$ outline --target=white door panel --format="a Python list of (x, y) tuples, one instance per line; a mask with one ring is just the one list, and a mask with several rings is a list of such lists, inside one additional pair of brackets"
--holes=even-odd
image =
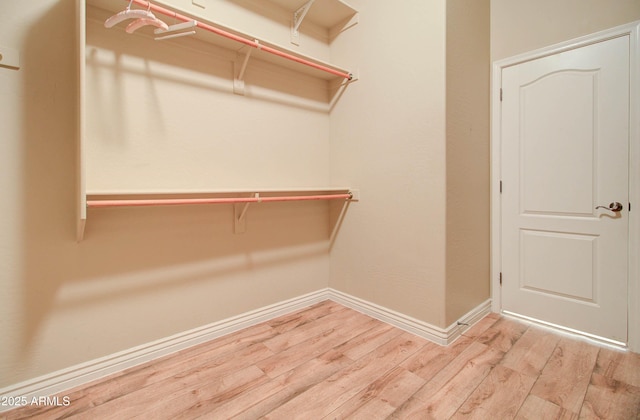
[(597, 247), (597, 236), (581, 235), (570, 233), (537, 231), (522, 229), (520, 239), (521, 253), (520, 257), (521, 281), (520, 287), (525, 290), (549, 294), (558, 297), (563, 297), (593, 303), (596, 295), (594, 277), (594, 254)]
[[(549, 74), (520, 88), (521, 140), (521, 210), (525, 213), (550, 213), (572, 215), (593, 215), (594, 201), (593, 186), (585, 184), (581, 189), (575, 186), (593, 180), (594, 140), (593, 108), (594, 96), (593, 88), (597, 71), (584, 72), (566, 71)], [(556, 109), (571, 110), (572, 117), (568, 118)], [(546, 103), (549, 97), (557, 101), (552, 107)], [(561, 96), (557, 92), (567, 92)], [(566, 162), (575, 162), (567, 166)]]
[[(620, 342), (627, 342), (628, 162), (629, 138), (629, 36), (616, 38), (504, 68), (502, 74), (502, 207), (502, 309), (508, 311)], [(618, 213), (595, 207), (619, 201), (625, 207)]]

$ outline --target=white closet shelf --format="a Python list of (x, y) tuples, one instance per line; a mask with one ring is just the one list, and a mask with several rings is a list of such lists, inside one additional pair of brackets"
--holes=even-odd
[[(333, 81), (338, 80), (352, 81), (352, 77), (344, 77), (339, 74), (351, 75), (351, 72), (347, 69), (299, 52), (256, 36), (204, 18), (198, 15), (198, 10), (185, 10), (171, 5), (164, 1), (151, 1), (152, 7), (157, 6), (196, 21), (206, 26), (219, 30), (248, 41), (248, 44), (233, 40), (199, 27), (194, 28), (196, 33), (193, 37), (204, 42), (211, 44), (217, 47), (237, 52), (241, 54), (250, 54), (251, 59), (257, 59), (275, 64), (281, 67), (286, 68), (321, 79)], [(112, 15), (124, 9), (128, 3), (123, 0), (86, 0), (87, 5), (108, 12)], [(341, 1), (330, 0), (330, 3), (339, 3), (345, 7)], [(106, 14), (97, 12), (97, 15), (107, 16)], [(343, 11), (340, 16), (348, 16)], [(161, 18), (168, 16), (157, 15)], [(340, 6), (335, 9), (340, 11)]]
[[(96, 192), (88, 193), (85, 197), (86, 208), (134, 207), (190, 205), (234, 204), (234, 232), (239, 233), (245, 232), (245, 216), (250, 204), (254, 203), (304, 201), (317, 201), (340, 200), (346, 202), (359, 200), (359, 191), (344, 187), (310, 187), (308, 188), (260, 189), (225, 190), (211, 191), (188, 191), (172, 192), (168, 191), (106, 192)], [(84, 229), (86, 222), (86, 215), (78, 232), (78, 241), (82, 241), (84, 237)]]
[[(358, 11), (345, 2), (340, 0), (314, 0), (310, 8), (304, 19), (326, 28), (330, 30), (348, 21), (358, 13)], [(293, 14), (308, 4), (311, 0), (268, 0)]]
[[(216, 203), (234, 204), (234, 226), (237, 233), (244, 231), (244, 217), (251, 203), (278, 201), (325, 200), (341, 201), (345, 204), (359, 199), (359, 193), (347, 187), (243, 188), (228, 190), (197, 190), (181, 189), (177, 191), (160, 189), (141, 191), (122, 190), (114, 191), (99, 191), (88, 188), (86, 174), (86, 148), (88, 139), (87, 102), (87, 19), (104, 21), (115, 14), (124, 10), (130, 2), (123, 0), (76, 0), (77, 19), (78, 85), (79, 116), (78, 120), (77, 241), (83, 240), (89, 208), (130, 206), (215, 204)], [(257, 58), (327, 81), (332, 90), (352, 77), (347, 70), (233, 29), (198, 16), (197, 8), (186, 10), (168, 4), (167, 0), (153, 1), (150, 5), (144, 0), (132, 0), (138, 9), (148, 7), (157, 15), (169, 16), (165, 23), (175, 24), (180, 21), (186, 23), (187, 30), (195, 29), (198, 44), (202, 41), (216, 47), (234, 51), (242, 63), (240, 72), (234, 70), (234, 92), (243, 90), (242, 75), (249, 59)], [(331, 25), (353, 16), (355, 12), (339, 0), (313, 0), (314, 12), (308, 17), (315, 20), (314, 24)], [(310, 5), (311, 0), (275, 0), (271, 2), (264, 2), (281, 7)], [(334, 21), (328, 20), (324, 13), (334, 16)], [(312, 10), (308, 6), (306, 15)], [(328, 28), (329, 33), (336, 28)]]
[(174, 196), (178, 197), (191, 196), (200, 196), (235, 195), (252, 194), (256, 193), (273, 195), (314, 193), (321, 194), (334, 194), (352, 191), (351, 188), (339, 186), (320, 186), (318, 187), (295, 187), (273, 188), (247, 188), (206, 190), (196, 189), (191, 190), (187, 189), (173, 190), (156, 189), (140, 190), (121, 190), (117, 191), (113, 190), (93, 190), (87, 191), (87, 197), (98, 198), (120, 197), (141, 198), (156, 196)]

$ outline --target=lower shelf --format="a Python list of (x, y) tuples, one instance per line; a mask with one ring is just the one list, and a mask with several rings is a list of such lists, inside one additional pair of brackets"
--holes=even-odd
[(346, 188), (305, 188), (297, 189), (275, 190), (271, 189), (232, 191), (200, 192), (129, 192), (123, 193), (115, 192), (89, 193), (81, 199), (81, 206), (84, 210), (79, 218), (77, 228), (77, 241), (83, 241), (86, 222), (86, 208), (92, 208), (136, 207), (145, 206), (156, 206), (234, 204), (234, 228), (236, 233), (241, 233), (245, 231), (245, 216), (250, 204), (254, 203), (275, 202), (333, 200), (354, 201), (359, 201), (359, 192)]

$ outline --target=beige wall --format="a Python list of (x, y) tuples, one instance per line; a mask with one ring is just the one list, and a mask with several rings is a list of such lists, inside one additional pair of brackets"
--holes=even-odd
[(344, 292), (436, 325), (444, 325), (445, 285), (445, 205), (446, 195), (445, 172), (445, 3), (440, 0), (414, 0), (402, 2), (351, 0), (350, 4), (360, 11), (360, 22), (355, 30), (347, 32), (332, 45), (332, 53), (337, 61), (348, 61), (361, 69), (361, 80), (349, 87), (331, 114), (331, 176), (334, 183), (348, 183), (361, 189), (362, 202), (352, 205), (332, 251), (330, 286)]
[(489, 209), (489, 108), (490, 78), (489, 45), (490, 21), (489, 0), (448, 0), (446, 12), (446, 87), (446, 189), (446, 309), (445, 325), (450, 325), (466, 313), (489, 298)]
[(640, 19), (640, 2), (636, 0), (546, 0), (537, 1), (525, 0), (491, 0), (491, 61), (505, 58), (561, 42)]
[[(327, 82), (294, 71), (256, 60), (254, 53), (245, 73), (245, 96), (233, 94), (234, 60), (243, 61), (244, 55), (193, 39), (183, 38), (178, 42), (156, 42), (145, 36), (132, 36), (119, 29), (105, 30), (103, 23), (112, 13), (91, 8), (88, 15), (87, 32), (87, 88), (88, 138), (86, 149), (87, 191), (194, 190), (214, 190), (240, 188), (274, 188), (308, 186), (327, 186), (329, 179), (329, 116), (327, 110)], [(269, 19), (258, 20), (252, 13), (245, 12), (252, 24), (252, 32), (260, 32), (267, 40), (269, 34), (290, 33), (287, 25), (278, 32)], [(234, 26), (238, 6), (233, 2), (219, 2), (201, 12), (206, 16), (214, 11), (216, 21), (224, 17), (225, 4), (231, 5), (229, 24)], [(229, 42), (236, 49), (242, 45)]]
[[(234, 236), (231, 206), (102, 210), (89, 210), (85, 241), (75, 243), (75, 159), (76, 87), (74, 45), (74, 0), (35, 0), (26, 2), (0, 1), (0, 44), (21, 51), (22, 64), (20, 71), (0, 67), (0, 119), (2, 130), (0, 145), (0, 216), (0, 387), (12, 384), (327, 287), (329, 275), (329, 206), (317, 203), (253, 205), (247, 215), (247, 233)], [(240, 188), (252, 183), (270, 187), (326, 185), (329, 180), (329, 115), (316, 109), (316, 98), (275, 89), (285, 76), (265, 66), (265, 80), (253, 66), (246, 76), (253, 89), (247, 97), (233, 96), (230, 61), (205, 56), (199, 51), (162, 53), (149, 37), (145, 42), (131, 36), (113, 53), (104, 55), (110, 45), (100, 44), (104, 66), (93, 70), (89, 97), (93, 138), (92, 154), (105, 156), (105, 160), (93, 159), (91, 185), (97, 188), (130, 188), (195, 186), (202, 188)], [(205, 149), (212, 171), (205, 173), (200, 160), (186, 168), (178, 155), (173, 162), (166, 152), (179, 153), (178, 139), (191, 154)], [(293, 163), (283, 149), (294, 148), (298, 161)], [(142, 143), (148, 148), (148, 158), (135, 153)], [(115, 61), (119, 66), (116, 72), (107, 72)], [(158, 171), (161, 152), (166, 165)], [(178, 118), (188, 118), (188, 124), (177, 124)], [(114, 30), (114, 40), (125, 35)], [(227, 166), (231, 158), (239, 166)], [(128, 158), (126, 166), (118, 158)], [(249, 119), (238, 110), (248, 111)]]
[(342, 60), (351, 60), (363, 69), (362, 80), (350, 87), (331, 115), (332, 180), (337, 183), (348, 182), (362, 189), (362, 202), (353, 207), (332, 252), (330, 286), (439, 327), (445, 327), (489, 298), (489, 149), (488, 145), (489, 43), (489, 5), (487, 1), (474, 2), (472, 6), (458, 1), (405, 1), (401, 7), (391, 2), (352, 1), (362, 15), (357, 30), (346, 34), (333, 47), (332, 53)]

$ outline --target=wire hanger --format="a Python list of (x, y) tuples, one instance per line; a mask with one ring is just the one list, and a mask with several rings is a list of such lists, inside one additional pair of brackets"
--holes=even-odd
[(116, 25), (126, 20), (130, 19), (151, 18), (156, 17), (148, 10), (138, 10), (140, 9), (132, 10), (131, 7), (134, 0), (131, 0), (125, 10), (122, 11), (112, 16), (105, 21), (104, 26), (107, 28), (111, 28)]

